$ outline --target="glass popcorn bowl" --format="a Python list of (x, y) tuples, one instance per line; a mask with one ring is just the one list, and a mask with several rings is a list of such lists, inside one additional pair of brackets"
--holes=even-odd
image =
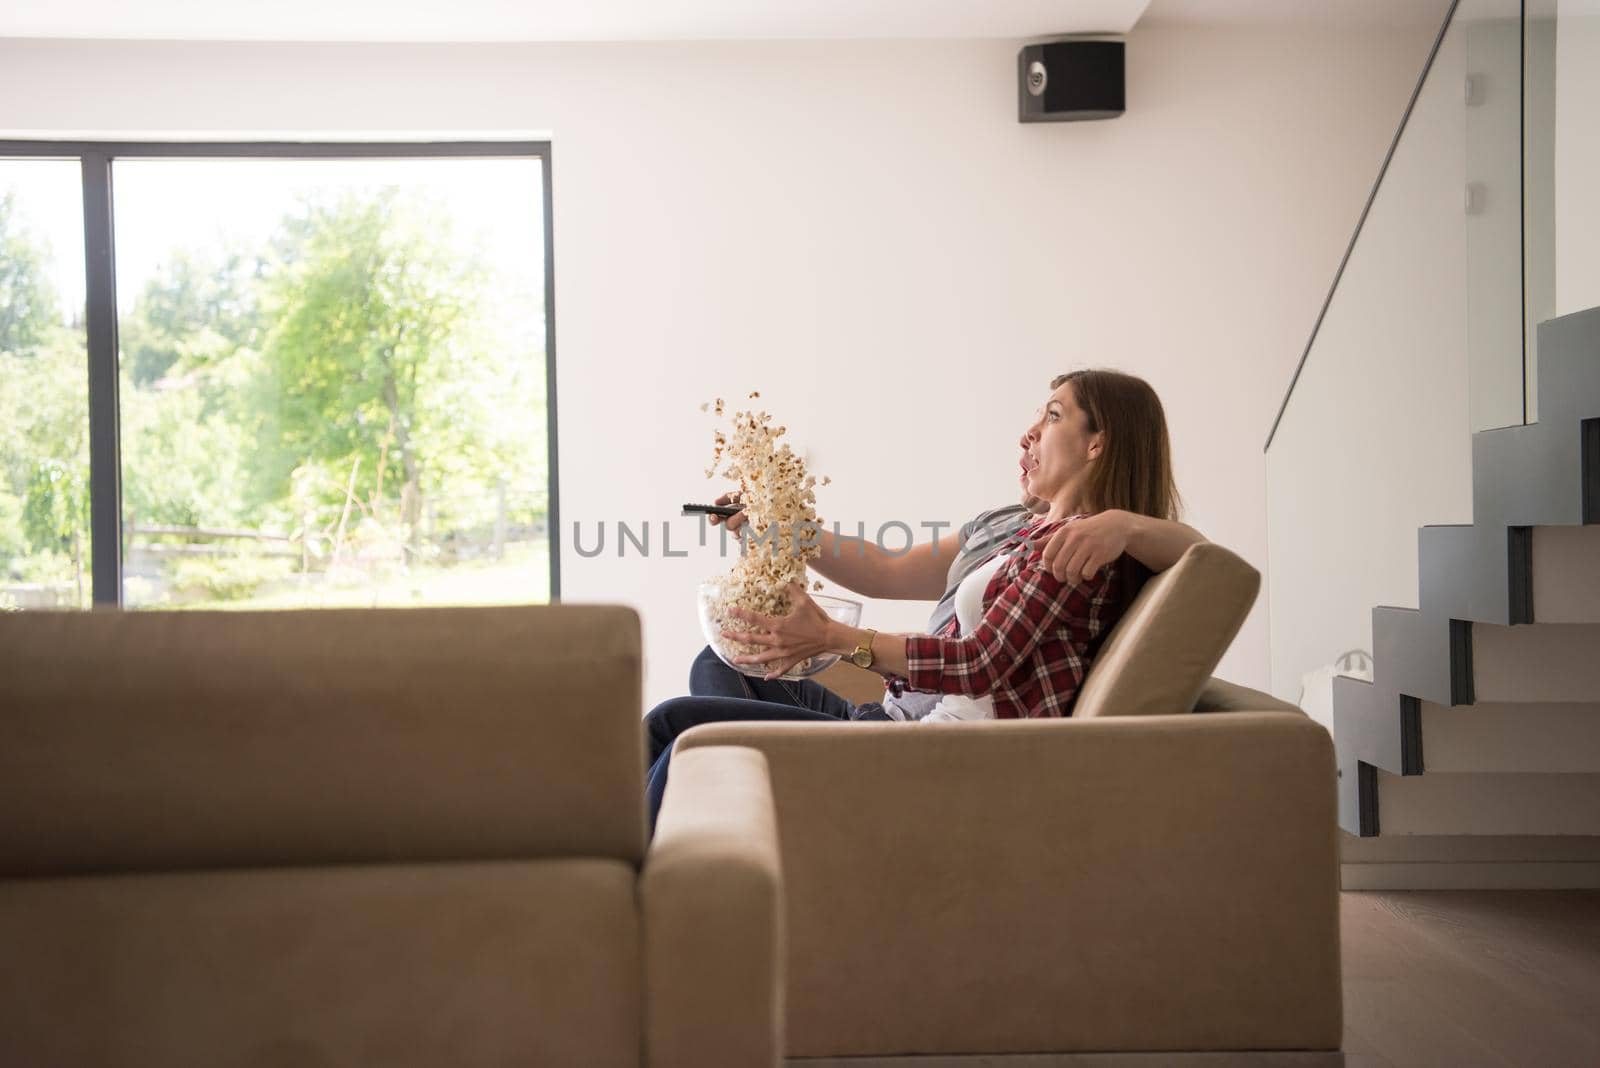
[[(745, 675), (760, 678), (767, 674), (770, 665), (733, 663), (732, 656), (760, 653), (763, 647), (738, 642), (724, 637), (721, 632), (725, 622), (730, 630), (750, 629), (750, 624), (726, 613), (723, 598), (723, 582), (714, 579), (701, 584), (698, 593), (698, 614), (703, 634), (709, 646), (724, 663)], [(852, 627), (860, 625), (862, 602), (812, 593), (810, 598), (833, 619)], [(828, 653), (814, 656), (797, 664), (779, 678), (795, 680), (818, 674), (841, 659), (840, 654)]]

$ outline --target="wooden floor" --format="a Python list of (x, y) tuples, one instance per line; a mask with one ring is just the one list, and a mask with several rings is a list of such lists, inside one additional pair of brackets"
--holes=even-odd
[(1341, 898), (1346, 1068), (1502, 1065), (1548, 1068), (1600, 1066), (1600, 891), (1345, 891)]

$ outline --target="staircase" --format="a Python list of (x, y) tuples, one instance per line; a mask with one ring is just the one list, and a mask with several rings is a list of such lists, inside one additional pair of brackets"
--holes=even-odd
[(1534, 885), (1600, 885), (1600, 307), (1539, 324), (1538, 423), (1476, 433), (1472, 443), (1472, 525), (1424, 527), (1419, 533), (1420, 609), (1377, 607), (1372, 614), (1374, 680), (1335, 678), (1333, 716), (1339, 771), (1339, 823), (1354, 836), (1414, 840), (1416, 849), (1349, 841), (1345, 860), (1403, 864), (1448, 861), (1487, 865), (1516, 860)]

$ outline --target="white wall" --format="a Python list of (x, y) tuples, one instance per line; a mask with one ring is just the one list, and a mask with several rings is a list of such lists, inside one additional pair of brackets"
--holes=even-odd
[(1528, 368), (1530, 420), (1536, 418), (1537, 322), (1600, 305), (1600, 198), (1593, 194), (1600, 185), (1600, 39), (1600, 0), (1528, 0), (1525, 36), (1527, 102), (1524, 111), (1526, 132), (1524, 142), (1527, 331), (1526, 355)]
[[(1470, 215), (1462, 194), (1480, 154), (1470, 150), (1474, 128), (1461, 90), (1484, 43), (1480, 26), (1458, 16), (1441, 47), (1370, 211), (1268, 456), (1267, 524), (1272, 583), (1269, 593), (1272, 691), (1288, 701), (1299, 698), (1303, 676), (1353, 650), (1373, 651), (1371, 611), (1378, 606), (1418, 607), (1418, 526), (1472, 522), (1471, 451), (1473, 377), (1471, 333), (1483, 322), (1470, 297), (1489, 304), (1495, 276), (1471, 260), (1492, 250), (1517, 258), (1518, 248), (1503, 249), (1494, 217)], [(1509, 356), (1518, 348), (1519, 324), (1492, 311)], [(1502, 187), (1483, 181), (1485, 201), (1503, 215), (1508, 200)], [(1331, 727), (1331, 706), (1308, 693), (1308, 709)], [(1501, 149), (1517, 152), (1515, 138)], [(1498, 408), (1508, 416), (1517, 404)]]
[[(1139, 27), (1130, 38), (1129, 114), (1113, 122), (1023, 127), (1015, 121), (1014, 42), (393, 46), (0, 42), (0, 130), (50, 132), (548, 131), (553, 140), (564, 595), (570, 600), (631, 602), (645, 615), (651, 702), (682, 691), (686, 663), (700, 644), (692, 607), (695, 583), (725, 566), (705, 549), (682, 559), (579, 559), (570, 548), (571, 523), (674, 518), (679, 501), (706, 496), (711, 426), (697, 404), (755, 389), (833, 483), (819, 495), (825, 520), (954, 519), (1014, 498), (1015, 439), (1054, 373), (1092, 363), (1146, 375), (1166, 400), (1191, 522), (1266, 569), (1263, 439), (1429, 42), (1426, 23), (1405, 26)], [(1267, 685), (1265, 597), (1220, 670), (1243, 683)], [(866, 621), (892, 630), (918, 627), (928, 606), (870, 604)], [(693, 543), (693, 524), (678, 519), (674, 548)]]
[[(1447, 119), (1460, 125), (1463, 144), (1446, 164), (1447, 189), (1465, 188), (1467, 204), (1457, 220), (1465, 231), (1462, 256), (1469, 425), (1473, 431), (1524, 424), (1523, 298), (1522, 93), (1523, 26), (1516, 0), (1478, 0), (1459, 5), (1454, 18), (1463, 39), (1446, 43), (1460, 52), (1456, 81), (1445, 86), (1454, 112)], [(1466, 100), (1459, 89), (1463, 83), (1472, 86)], [(1394, 259), (1397, 268), (1407, 257)]]
[(1564, 315), (1600, 305), (1600, 198), (1595, 191), (1600, 188), (1600, 3), (1595, 0), (1559, 0), (1555, 47), (1554, 152), (1555, 250), (1555, 315)]

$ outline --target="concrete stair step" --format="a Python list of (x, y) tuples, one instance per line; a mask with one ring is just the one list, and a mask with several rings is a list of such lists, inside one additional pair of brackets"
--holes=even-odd
[(1419, 532), (1420, 609), (1430, 616), (1503, 625), (1518, 623), (1600, 623), (1600, 525), (1578, 526), (1508, 527), (1444, 525), (1423, 527)]
[(1434, 889), (1513, 889), (1600, 888), (1600, 836), (1388, 835), (1364, 838), (1341, 834), (1341, 887), (1346, 890)]
[[(1372, 611), (1374, 686), (1393, 695), (1403, 694), (1444, 704), (1470, 703), (1470, 693), (1465, 688), (1470, 680), (1452, 678), (1452, 663), (1460, 657), (1452, 655), (1452, 629), (1447, 618), (1432, 617), (1417, 609), (1380, 606)], [(1457, 643), (1471, 630), (1455, 627)]]
[(1583, 419), (1571, 419), (1559, 424), (1542, 410), (1539, 423), (1476, 432), (1472, 438), (1474, 503), (1473, 522), (1487, 527), (1557, 525), (1578, 525), (1584, 523)]
[(1600, 700), (1600, 624), (1539, 624), (1511, 627), (1478, 624), (1471, 627), (1471, 657), (1474, 703), (1491, 702), (1539, 703), (1544, 702), (1582, 703)]
[(1600, 834), (1600, 774), (1518, 773), (1429, 773), (1418, 776), (1403, 776), (1377, 771), (1377, 801), (1380, 835), (1570, 835), (1591, 836)]
[(1546, 320), (1538, 324), (1537, 337), (1540, 362), (1536, 384), (1538, 403), (1539, 422), (1569, 423), (1600, 416), (1600, 339), (1600, 306)]
[(1532, 607), (1534, 620), (1544, 623), (1600, 623), (1600, 524), (1574, 527), (1537, 527), (1532, 529)]
[(1600, 773), (1600, 703), (1524, 703), (1486, 702), (1468, 706), (1446, 707), (1430, 702), (1421, 702), (1421, 760), (1426, 775), (1441, 773)]

